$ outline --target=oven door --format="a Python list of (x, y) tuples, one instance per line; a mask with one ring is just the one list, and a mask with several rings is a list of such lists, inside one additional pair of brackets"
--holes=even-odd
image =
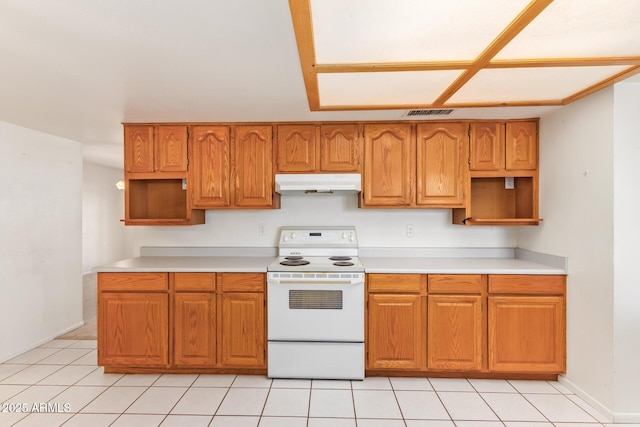
[(360, 273), (268, 273), (268, 341), (349, 342), (364, 342), (364, 274)]

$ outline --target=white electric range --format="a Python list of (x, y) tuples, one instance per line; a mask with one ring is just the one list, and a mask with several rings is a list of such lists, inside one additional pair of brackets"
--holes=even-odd
[(282, 227), (280, 231), (278, 259), (268, 266), (267, 282), (268, 318), (268, 376), (272, 378), (363, 379), (364, 375), (364, 268), (358, 257), (358, 245), (355, 227)]

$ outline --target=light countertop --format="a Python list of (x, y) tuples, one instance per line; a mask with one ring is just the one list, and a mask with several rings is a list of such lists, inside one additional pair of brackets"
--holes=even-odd
[[(544, 255), (542, 257), (528, 251), (516, 250), (513, 256), (441, 256), (378, 256), (374, 254), (359, 257), (367, 273), (470, 274), (567, 274), (567, 268), (555, 258)], [(272, 256), (239, 255), (223, 256), (209, 254), (205, 256), (182, 255), (172, 256), (142, 256), (123, 260), (94, 268), (98, 272), (266, 272), (268, 267), (276, 258)]]
[(411, 257), (405, 258), (397, 257), (393, 258), (385, 257), (360, 257), (367, 273), (409, 273), (432, 274), (566, 274), (564, 269), (519, 258), (462, 258), (454, 257), (450, 258), (430, 257)]
[(101, 272), (248, 272), (266, 272), (269, 264), (276, 259), (272, 257), (233, 256), (143, 256), (123, 260), (95, 268), (94, 271)]

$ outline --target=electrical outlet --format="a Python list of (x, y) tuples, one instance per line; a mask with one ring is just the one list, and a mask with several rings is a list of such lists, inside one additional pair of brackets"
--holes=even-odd
[(406, 228), (406, 233), (407, 237), (414, 237), (414, 225), (407, 225)]
[(514, 177), (505, 177), (505, 189), (514, 189)]
[(258, 235), (261, 236), (265, 236), (265, 225), (263, 224), (259, 224), (258, 229)]

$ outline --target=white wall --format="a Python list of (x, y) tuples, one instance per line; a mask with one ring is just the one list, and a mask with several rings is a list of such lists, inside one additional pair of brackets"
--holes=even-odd
[(614, 86), (614, 136), (613, 140), (614, 152), (613, 162), (614, 196), (614, 336), (614, 361), (615, 409), (617, 421), (640, 421), (640, 366), (638, 362), (640, 353), (640, 281), (638, 274), (638, 242), (640, 242), (640, 227), (637, 216), (640, 211), (640, 191), (638, 174), (640, 159), (640, 135), (638, 131), (638, 118), (640, 118), (640, 83), (621, 83)]
[(124, 216), (124, 192), (116, 188), (115, 183), (123, 178), (124, 173), (122, 169), (116, 169), (87, 162), (83, 164), (82, 199), (82, 273), (88, 273), (95, 267), (133, 256), (134, 251), (128, 238), (131, 234), (130, 227), (125, 227), (121, 220)]
[(81, 243), (82, 151), (79, 143), (23, 128), (0, 121), (0, 275), (0, 363), (81, 324), (82, 320)]
[(613, 333), (613, 89), (610, 88), (542, 117), (540, 123), (540, 213), (544, 220), (539, 227), (519, 230), (517, 245), (522, 248), (569, 257), (569, 273), (567, 283), (567, 371), (566, 378), (580, 394), (601, 410), (610, 413), (614, 410)]
[[(451, 224), (451, 209), (394, 210), (390, 209), (358, 209), (356, 194), (317, 195), (282, 195), (280, 210), (207, 210), (206, 215), (206, 224), (188, 227), (134, 227), (134, 244), (137, 250), (140, 246), (246, 246), (277, 247), (277, 234), (279, 226), (288, 225), (355, 225), (361, 247), (515, 247), (515, 230), (502, 227), (467, 227)], [(407, 224), (415, 225), (415, 236), (410, 238), (405, 235)], [(264, 224), (265, 236), (258, 236), (259, 224)]]

